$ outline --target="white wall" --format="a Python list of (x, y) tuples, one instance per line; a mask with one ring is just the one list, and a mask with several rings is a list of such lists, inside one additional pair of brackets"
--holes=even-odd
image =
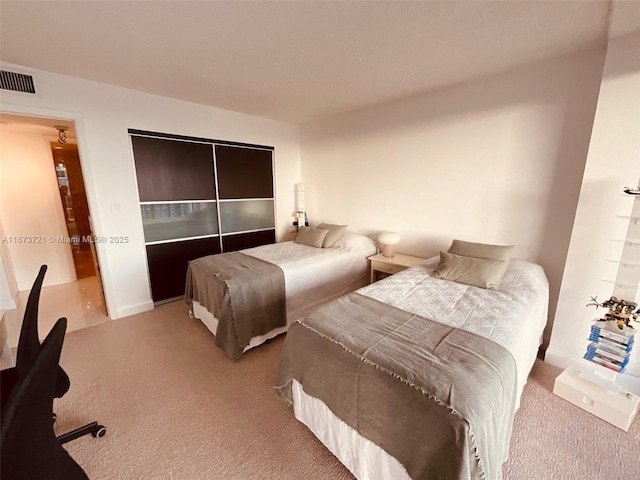
[[(0, 242), (0, 368), (4, 369), (14, 366), (15, 362), (9, 344), (9, 331), (8, 322), (6, 319), (5, 311), (16, 308), (16, 301), (18, 289), (13, 272), (13, 268), (8, 253), (8, 244)], [(2, 222), (2, 217), (0, 214), (0, 238), (4, 237), (4, 230)], [(1, 156), (2, 152), (0, 147), (0, 180), (2, 176)], [(2, 201), (0, 197), (0, 209)]]
[[(9, 255), (8, 244), (0, 241), (0, 260), (5, 277), (4, 279), (0, 279), (0, 284), (3, 290), (1, 294), (0, 305), (0, 312), (3, 310), (9, 310), (15, 308), (16, 306), (15, 300), (19, 291), (12, 263)], [(4, 228), (2, 222), (2, 216), (0, 213), (0, 238), (5, 237)], [(2, 163), (0, 157), (0, 178), (2, 177)], [(0, 194), (0, 212), (2, 207), (2, 197)], [(0, 155), (1, 157), (1, 148), (0, 150)]]
[[(0, 140), (2, 147), (0, 158), (0, 216), (4, 230), (3, 239), (13, 270), (13, 274), (19, 290), (30, 290), (42, 264), (48, 264), (48, 269), (44, 285), (54, 285), (76, 281), (76, 276), (70, 244), (59, 240), (68, 236), (61, 199), (59, 194), (51, 149), (48, 140), (41, 135), (12, 132), (0, 126)], [(20, 237), (28, 242), (19, 242)]]
[[(75, 120), (81, 161), (89, 205), (96, 235), (103, 236), (128, 236), (128, 244), (97, 244), (109, 315), (114, 319), (152, 308), (141, 219), (133, 159), (127, 129), (131, 128), (175, 134), (275, 146), (276, 232), (277, 239), (287, 239), (294, 208), (294, 185), (299, 179), (299, 127), (284, 123), (157, 96), (47, 72), (36, 71), (38, 97), (3, 92), (0, 110), (11, 113), (28, 114)], [(121, 215), (111, 214), (112, 203), (120, 203)]]
[(542, 264), (550, 281), (552, 318), (560, 282), (588, 146), (604, 58), (604, 51), (594, 51), (566, 57), (449, 88), (303, 126), (301, 152), (302, 177), (306, 187), (307, 209), (311, 223), (326, 221), (349, 224), (352, 230), (374, 235), (383, 230), (396, 231), (402, 236), (397, 251), (424, 256), (431, 256), (448, 247), (453, 238), (490, 243), (517, 245), (515, 256)]
[[(604, 302), (614, 291), (614, 285), (605, 280), (615, 281), (618, 265), (609, 260), (620, 260), (623, 244), (613, 240), (625, 238), (629, 220), (617, 216), (630, 214), (634, 201), (633, 197), (622, 195), (623, 186), (637, 186), (640, 176), (640, 54), (640, 33), (611, 40), (608, 47), (605, 66), (574, 225), (566, 262), (550, 346), (547, 353), (547, 360), (559, 366), (580, 365), (584, 366), (588, 363), (580, 358), (585, 352), (591, 321), (607, 312), (585, 307), (592, 295)], [(627, 373), (640, 378), (640, 349), (636, 347)]]

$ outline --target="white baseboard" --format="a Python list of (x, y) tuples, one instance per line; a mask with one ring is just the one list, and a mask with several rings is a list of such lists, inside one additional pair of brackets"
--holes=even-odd
[(567, 369), (565, 368), (573, 367), (582, 370), (588, 362), (581, 358), (577, 358), (568, 356), (567, 355), (555, 352), (547, 348), (544, 359), (545, 362), (560, 368)]
[(149, 300), (140, 304), (132, 305), (120, 308), (117, 308), (116, 313), (111, 315), (111, 319), (117, 319), (148, 311), (155, 309), (153, 301)]

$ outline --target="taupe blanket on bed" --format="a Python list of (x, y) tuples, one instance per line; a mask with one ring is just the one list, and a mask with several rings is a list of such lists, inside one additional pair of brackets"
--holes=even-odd
[(191, 306), (193, 300), (198, 301), (219, 320), (214, 344), (220, 348), (233, 360), (239, 358), (252, 337), (264, 334), (276, 328), (286, 325), (285, 288), (283, 271), (275, 264), (238, 252), (229, 252), (200, 258), (189, 262), (185, 292), (185, 301)]
[(502, 462), (507, 458), (514, 411), (516, 384), (516, 366), (513, 357), (506, 349), (483, 337), (420, 317), (356, 293), (351, 293), (321, 307), (291, 326), (284, 344), (276, 385), (280, 394), (291, 403), (291, 380), (295, 379), (302, 384), (305, 393), (323, 401), (336, 416), (398, 460), (413, 479), (500, 479)]

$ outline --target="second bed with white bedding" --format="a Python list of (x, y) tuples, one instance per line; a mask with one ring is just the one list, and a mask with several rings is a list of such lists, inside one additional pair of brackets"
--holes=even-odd
[[(241, 253), (257, 258), (278, 266), (284, 274), (287, 325), (277, 328), (258, 336), (253, 337), (244, 351), (259, 345), (267, 340), (285, 332), (291, 323), (317, 306), (366, 285), (369, 278), (369, 262), (366, 258), (378, 252), (375, 242), (366, 236), (347, 231), (331, 248), (318, 248), (300, 244), (292, 241), (272, 244), (241, 250)], [(202, 321), (212, 333), (216, 333), (219, 320), (200, 303), (194, 299), (191, 308), (192, 315)]]

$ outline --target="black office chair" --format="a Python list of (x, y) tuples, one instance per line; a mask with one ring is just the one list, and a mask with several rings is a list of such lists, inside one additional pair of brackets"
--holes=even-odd
[(54, 434), (51, 414), (58, 373), (60, 356), (67, 322), (65, 318), (61, 318), (56, 323), (44, 341), (40, 349), (32, 359), (31, 368), (21, 376), (9, 395), (2, 409), (2, 422), (0, 442), (1, 479), (6, 480), (88, 480), (87, 475), (62, 446)]
[[(2, 406), (6, 402), (12, 389), (17, 383), (19, 378), (24, 377), (31, 368), (41, 348), (38, 332), (38, 320), (39, 298), (47, 266), (43, 264), (29, 294), (20, 334), (15, 367), (0, 371), (1, 389), (0, 393)], [(69, 390), (70, 384), (69, 378), (62, 368), (58, 366), (58, 373), (56, 377), (55, 398), (60, 398)]]
[[(47, 266), (42, 265), (29, 295), (21, 328), (16, 359), (16, 367), (0, 371), (0, 391), (2, 411), (12, 391), (31, 369), (41, 349), (38, 333), (38, 320), (39, 298)], [(95, 421), (58, 437), (58, 441), (62, 444), (91, 433), (95, 437), (102, 437), (106, 432), (106, 428)], [(55, 377), (54, 393), (52, 399), (62, 397), (70, 388), (69, 377), (62, 368), (58, 365)], [(50, 416), (55, 422), (55, 415), (51, 409)]]

